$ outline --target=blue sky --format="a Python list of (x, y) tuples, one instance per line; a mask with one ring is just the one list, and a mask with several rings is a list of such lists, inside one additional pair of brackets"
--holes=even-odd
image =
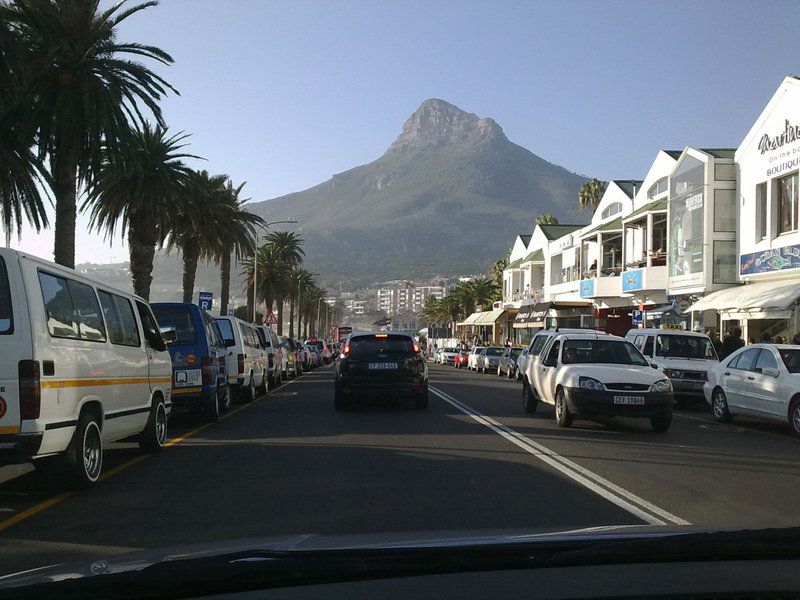
[[(163, 102), (165, 115), (172, 129), (192, 133), (190, 151), (208, 159), (201, 167), (247, 182), (246, 195), (258, 201), (310, 187), (337, 173), (379, 157), (400, 131), (404, 121), (426, 97), (440, 97), (482, 117), (494, 117), (511, 140), (570, 170), (601, 178), (642, 178), (659, 148), (737, 146), (784, 76), (800, 72), (800, 39), (795, 32), (800, 6), (797, 0), (757, 2), (587, 2), (583, 1), (535, 2), (358, 1), (162, 0), (160, 5), (131, 17), (120, 29), (119, 40), (154, 44), (173, 54), (175, 65), (158, 71), (182, 93)], [(118, 239), (110, 249), (102, 240), (79, 233), (77, 261), (127, 260), (126, 249)], [(52, 236), (27, 233), (17, 246), (51, 259)]]

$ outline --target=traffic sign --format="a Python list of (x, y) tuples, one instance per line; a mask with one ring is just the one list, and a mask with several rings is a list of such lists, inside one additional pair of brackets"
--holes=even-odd
[(211, 292), (199, 292), (198, 297), (198, 304), (201, 309), (209, 311), (212, 309), (213, 300), (213, 296)]
[(266, 325), (274, 325), (278, 323), (278, 321), (273, 311), (270, 309), (267, 313), (264, 319), (263, 323)]
[(235, 316), (235, 309), (233, 308), (228, 308), (227, 315), (228, 317), (232, 317)]
[(636, 309), (632, 310), (632, 324), (636, 325), (638, 324), (642, 324), (643, 322), (643, 311), (641, 310), (634, 310)]

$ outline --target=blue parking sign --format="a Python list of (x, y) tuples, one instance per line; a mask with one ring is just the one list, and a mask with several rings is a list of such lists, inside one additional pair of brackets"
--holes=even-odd
[(643, 322), (643, 311), (639, 310), (632, 310), (632, 324), (636, 325), (637, 324), (642, 324)]
[(212, 309), (213, 300), (213, 296), (211, 292), (199, 292), (198, 299), (198, 305), (201, 309), (209, 311)]

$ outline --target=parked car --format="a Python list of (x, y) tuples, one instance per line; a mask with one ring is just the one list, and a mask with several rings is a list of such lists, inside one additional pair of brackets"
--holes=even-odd
[(264, 325), (258, 325), (256, 328), (260, 335), (260, 341), (267, 356), (267, 375), (268, 385), (275, 386), (282, 380), (283, 349), (279, 342), (277, 334), (271, 329)]
[(525, 346), (521, 351), (515, 362), (514, 377), (515, 379), (520, 380), (522, 377), (526, 367), (527, 361), (529, 356), (530, 346)]
[(0, 248), (0, 433), (0, 464), (32, 462), (36, 468), (49, 472), (65, 472), (77, 485), (88, 486), (97, 481), (102, 471), (105, 445), (135, 435), (141, 448), (152, 452), (163, 447), (167, 437), (167, 421), (172, 407), (172, 365), (165, 338), (174, 340), (174, 330), (165, 331), (164, 338), (148, 304), (143, 299), (84, 276), (73, 270), (8, 248)]
[(469, 356), (467, 365), (468, 369), (472, 370), (477, 371), (479, 363), (479, 359), (483, 354), (485, 352), (486, 348), (482, 346), (476, 346), (472, 348)]
[(212, 316), (193, 303), (155, 303), (151, 306), (160, 328), (175, 331), (175, 339), (168, 346), (172, 362), (172, 389), (171, 394), (173, 411), (202, 412), (211, 423), (218, 421), (221, 413), (229, 409), (232, 402), (232, 393), (227, 381), (226, 364), (227, 349), (217, 324)]
[(501, 354), (497, 369), (497, 375), (500, 376), (504, 375), (510, 379), (516, 376), (516, 360), (522, 352), (522, 348), (514, 347), (510, 347), (505, 349), (503, 353)]
[(441, 357), (443, 350), (443, 348), (436, 348), (433, 352), (432, 358), (434, 363), (436, 363), (440, 364), (441, 362)]
[(468, 367), (470, 352), (462, 348), (456, 355), (454, 359), (454, 366), (459, 369)]
[(671, 382), (662, 372), (653, 368), (633, 344), (617, 336), (588, 333), (552, 335), (542, 353), (540, 362), (530, 389), (535, 394), (528, 402), (534, 405), (538, 400), (554, 406), (557, 424), (562, 427), (570, 427), (575, 417), (619, 416), (648, 418), (654, 431), (664, 432), (670, 427), (674, 402)]
[(299, 374), (298, 367), (299, 359), (297, 350), (291, 339), (283, 336), (279, 336), (279, 340), (287, 359), (285, 367), (284, 378), (287, 379), (291, 377), (295, 377)]
[(708, 371), (708, 380), (704, 386), (705, 399), (710, 404), (715, 420), (727, 422), (737, 415), (754, 416), (778, 422), (788, 423), (791, 430), (796, 436), (800, 436), (800, 346), (794, 345), (755, 344), (741, 348)]
[(302, 342), (306, 349), (307, 354), (308, 358), (308, 368), (313, 369), (318, 367), (320, 363), (320, 359), (315, 346), (307, 344), (306, 342)]
[(444, 365), (447, 364), (454, 364), (455, 357), (458, 352), (458, 348), (452, 347), (446, 347), (441, 350), (440, 357), (440, 363)]
[(631, 329), (624, 338), (634, 344), (652, 365), (663, 372), (671, 380), (676, 398), (687, 397), (704, 398), (703, 391), (709, 369), (717, 365), (719, 361), (717, 354), (709, 337), (702, 333), (671, 329)]
[(480, 370), (484, 375), (489, 371), (495, 371), (498, 367), (500, 358), (505, 349), (500, 346), (490, 346), (485, 348), (484, 352), (477, 357), (476, 362), (476, 370)]
[(306, 351), (304, 346), (299, 340), (294, 338), (290, 338), (292, 343), (296, 348), (298, 359), (298, 364), (297, 366), (298, 374), (302, 374), (303, 370), (306, 368), (306, 364), (307, 360)]
[(426, 363), (417, 343), (410, 335), (392, 332), (374, 332), (349, 335), (340, 357), (335, 363), (335, 410), (351, 409), (355, 400), (365, 398), (393, 396), (407, 397), (413, 400), (417, 409), (426, 409), (428, 405), (428, 372)]
[(229, 384), (238, 400), (248, 402), (254, 400), (259, 392), (265, 392), (267, 385), (267, 354), (261, 346), (255, 326), (235, 317), (220, 317), (215, 318), (228, 351), (226, 358), (226, 368)]

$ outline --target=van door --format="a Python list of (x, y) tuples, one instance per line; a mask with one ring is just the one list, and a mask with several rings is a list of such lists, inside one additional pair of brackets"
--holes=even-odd
[[(158, 324), (148, 305), (141, 301), (136, 300), (137, 311), (141, 320), (145, 343), (146, 356), (148, 365), (149, 385), (151, 393), (160, 391), (167, 406), (171, 404), (172, 365), (171, 360), (166, 344), (162, 338)], [(144, 412), (141, 425), (143, 429), (150, 413)], [(151, 398), (147, 398), (148, 406)]]
[[(34, 382), (34, 365), (31, 333), (27, 318), (26, 303), (19, 264), (14, 256), (8, 265), (0, 255), (0, 435), (18, 434), (20, 429), (20, 415), (19, 378), (21, 369), (30, 368), (30, 383)], [(17, 300), (12, 302), (12, 289), (16, 294)], [(25, 360), (27, 367), (20, 364), (20, 360)], [(31, 396), (35, 401), (35, 393)]]

